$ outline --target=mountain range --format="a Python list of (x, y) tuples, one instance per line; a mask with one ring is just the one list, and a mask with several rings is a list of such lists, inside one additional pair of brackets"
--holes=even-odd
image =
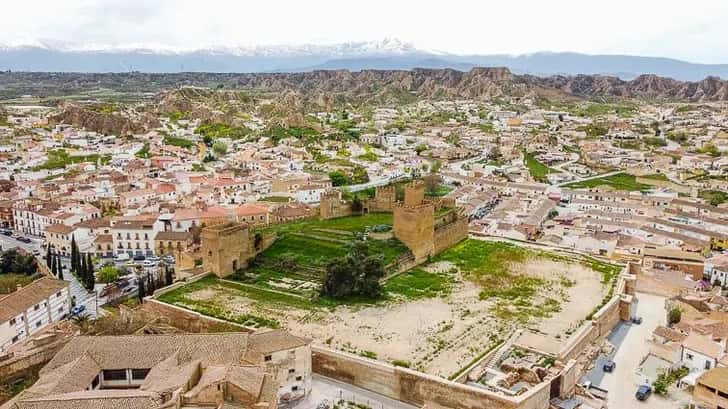
[(288, 73), (321, 70), (410, 70), (416, 68), (469, 70), (475, 67), (505, 67), (515, 74), (544, 77), (557, 75), (570, 76), (581, 74), (614, 76), (624, 80), (632, 80), (645, 73), (685, 81), (698, 81), (708, 77), (728, 78), (728, 64), (700, 64), (667, 58), (621, 55), (593, 55), (565, 52), (543, 52), (519, 55), (463, 55), (423, 49), (394, 39), (372, 42), (354, 42), (331, 45), (220, 47), (191, 50), (164, 48), (110, 47), (36, 43), (24, 45), (0, 46), (0, 70), (51, 72), (128, 72), (135, 71), (155, 73), (200, 72)]

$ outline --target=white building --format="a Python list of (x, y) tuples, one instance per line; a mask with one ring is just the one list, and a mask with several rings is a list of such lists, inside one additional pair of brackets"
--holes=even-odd
[(4, 351), (12, 345), (21, 341), (44, 329), (48, 325), (65, 319), (69, 316), (71, 305), (70, 291), (68, 282), (47, 277), (43, 277), (26, 286), (0, 298), (0, 351)]
[(116, 255), (123, 253), (127, 253), (131, 256), (154, 256), (154, 239), (158, 232), (163, 230), (163, 223), (158, 220), (126, 220), (112, 221), (111, 230), (114, 253)]

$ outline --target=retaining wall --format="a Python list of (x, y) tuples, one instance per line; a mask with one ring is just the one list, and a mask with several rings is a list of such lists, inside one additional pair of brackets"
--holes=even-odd
[(313, 346), (312, 351), (313, 372), (337, 380), (419, 407), (446, 409), (545, 409), (549, 408), (550, 382), (543, 382), (522, 395), (514, 397), (505, 397), (484, 389), (462, 384), (408, 369), (321, 347)]

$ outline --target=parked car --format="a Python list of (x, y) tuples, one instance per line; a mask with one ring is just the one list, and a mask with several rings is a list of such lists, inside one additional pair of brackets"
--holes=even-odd
[(635, 395), (636, 399), (640, 401), (645, 401), (648, 399), (652, 392), (652, 390), (651, 386), (647, 385), (640, 385)]
[(634, 324), (639, 325), (642, 323), (642, 317), (635, 316), (631, 318), (631, 322)]
[(142, 264), (143, 266), (148, 268), (156, 266), (156, 262), (155, 262), (151, 260), (144, 260)]
[(12, 236), (12, 231), (8, 229), (0, 229), (0, 234), (4, 235), (9, 237)]
[(316, 409), (330, 409), (331, 407), (331, 406), (328, 400), (323, 400), (323, 401), (319, 403), (316, 407)]
[(129, 254), (125, 253), (121, 253), (116, 256), (115, 261), (120, 262), (125, 262), (129, 260), (130, 260), (130, 258)]
[(149, 261), (151, 261), (156, 263), (160, 261), (160, 258), (156, 256), (151, 256), (146, 259)]
[(27, 244), (32, 242), (31, 239), (28, 238), (23, 236), (20, 236), (16, 238), (19, 241)]
[(603, 371), (609, 373), (614, 372), (612, 371), (616, 368), (616, 364), (614, 361), (610, 360), (603, 364)]
[(41, 254), (40, 250), (36, 249), (32, 251), (33, 255), (38, 256)]
[(133, 258), (134, 261), (143, 261), (145, 260), (145, 256), (143, 255), (134, 255)]
[(82, 313), (86, 310), (86, 307), (83, 305), (77, 305), (72, 308), (70, 312), (71, 314), (71, 316), (76, 316)]
[(168, 255), (163, 258), (166, 263), (171, 264), (175, 264), (175, 260), (174, 256)]

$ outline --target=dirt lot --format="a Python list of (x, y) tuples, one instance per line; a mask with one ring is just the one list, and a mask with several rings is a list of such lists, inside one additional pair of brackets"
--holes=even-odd
[[(482, 287), (463, 278), (463, 274), (456, 272), (451, 263), (441, 262), (428, 265), (427, 270), (442, 273), (449, 270), (452, 287), (446, 295), (431, 298), (390, 301), (369, 305), (343, 305), (334, 309), (318, 308), (303, 308), (251, 300), (228, 287), (210, 286), (185, 293), (187, 299), (219, 306), (236, 315), (253, 315), (275, 320), (293, 333), (313, 338), (317, 342), (339, 349), (405, 365), (433, 374), (447, 377), (456, 373), (494, 345), (510, 336), (511, 332), (524, 323), (518, 320), (506, 319), (493, 311), (496, 304), (503, 305), (504, 300), (481, 299)], [(551, 348), (558, 348), (558, 333), (564, 340), (566, 330), (577, 325), (602, 298), (606, 291), (606, 286), (601, 284), (601, 274), (579, 264), (540, 259), (530, 259), (510, 267), (514, 272), (549, 280), (549, 286), (539, 291), (533, 299), (535, 307), (541, 299), (556, 298), (562, 309), (549, 317), (530, 317), (525, 324), (540, 331), (533, 339), (534, 344), (540, 342)]]

